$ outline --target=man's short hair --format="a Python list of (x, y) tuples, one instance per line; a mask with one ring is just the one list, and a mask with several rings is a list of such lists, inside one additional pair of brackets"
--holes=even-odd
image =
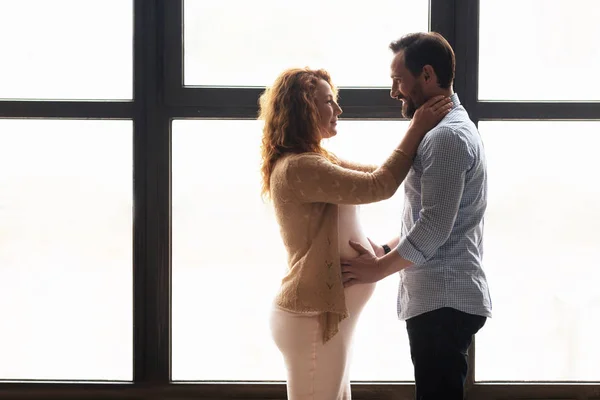
[(407, 68), (415, 77), (420, 76), (425, 65), (431, 65), (437, 76), (439, 84), (441, 88), (450, 88), (453, 82), (455, 74), (455, 55), (453, 49), (445, 38), (437, 32), (421, 32), (408, 34), (389, 44), (389, 48), (396, 54), (403, 51), (404, 55), (404, 61)]

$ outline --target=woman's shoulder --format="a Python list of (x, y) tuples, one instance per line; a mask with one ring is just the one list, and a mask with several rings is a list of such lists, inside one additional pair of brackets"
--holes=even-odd
[(272, 186), (279, 185), (287, 183), (289, 172), (295, 168), (296, 160), (300, 154), (285, 154), (275, 162), (271, 175), (271, 182)]
[(327, 168), (335, 164), (330, 159), (322, 154), (310, 152), (295, 154), (288, 158), (288, 168), (292, 169), (297, 171), (308, 170)]
[(291, 172), (298, 172), (304, 170), (309, 170), (316, 167), (320, 164), (325, 163), (330, 163), (330, 161), (324, 156), (318, 153), (306, 152), (304, 153), (296, 153), (285, 155), (275, 164), (274, 173), (276, 169), (280, 173), (287, 174)]
[(305, 152), (301, 153), (296, 153), (287, 155), (286, 157), (289, 161), (290, 162), (294, 163), (305, 162), (309, 162), (317, 160), (323, 160), (327, 161), (327, 158), (323, 155), (318, 153), (312, 152)]

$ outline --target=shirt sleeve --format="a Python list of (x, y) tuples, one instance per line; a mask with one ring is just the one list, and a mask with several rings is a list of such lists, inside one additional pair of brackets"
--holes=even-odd
[(316, 154), (304, 154), (294, 157), (287, 166), (286, 177), (288, 184), (293, 190), (299, 200), (303, 202), (321, 202), (339, 204), (365, 204), (390, 198), (396, 191), (408, 173), (413, 161), (400, 151), (394, 151), (385, 163), (373, 172), (362, 172), (342, 167), (333, 163), (323, 156)]
[(416, 264), (422, 264), (427, 260), (447, 241), (454, 225), (464, 190), (466, 173), (474, 163), (474, 156), (466, 140), (449, 128), (443, 128), (432, 132), (423, 141), (420, 153), (422, 165), (421, 188), (421, 208), (418, 219), (410, 231), (400, 241), (397, 250), (402, 257)]

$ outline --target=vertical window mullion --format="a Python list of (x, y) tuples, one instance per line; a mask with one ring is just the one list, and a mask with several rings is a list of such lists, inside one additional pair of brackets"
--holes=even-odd
[(134, 99), (135, 116), (134, 127), (134, 381), (141, 384), (166, 385), (170, 380), (170, 123), (162, 99), (164, 85), (162, 72), (163, 52), (161, 46), (164, 23), (164, 8), (167, 2), (159, 0), (135, 0)]

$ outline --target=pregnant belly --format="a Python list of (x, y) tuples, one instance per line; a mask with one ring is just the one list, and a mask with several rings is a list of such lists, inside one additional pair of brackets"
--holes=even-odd
[[(372, 247), (369, 242), (366, 235), (362, 231), (359, 220), (359, 209), (355, 206), (347, 205), (343, 205), (339, 207), (338, 233), (340, 258), (348, 260), (356, 257), (360, 255), (349, 244), (349, 240), (357, 242), (364, 246), (368, 251), (373, 252)], [(345, 289), (346, 305), (351, 316), (357, 317), (361, 313), (364, 306), (370, 298), (375, 288), (375, 283), (354, 285)], [(353, 319), (354, 323), (357, 319)]]
[(364, 246), (368, 251), (373, 252), (373, 250), (369, 242), (360, 225), (358, 214), (358, 207), (351, 205), (339, 205), (338, 235), (340, 258), (345, 259), (351, 259), (356, 257), (360, 254), (352, 248), (349, 243), (350, 240), (357, 242)]

